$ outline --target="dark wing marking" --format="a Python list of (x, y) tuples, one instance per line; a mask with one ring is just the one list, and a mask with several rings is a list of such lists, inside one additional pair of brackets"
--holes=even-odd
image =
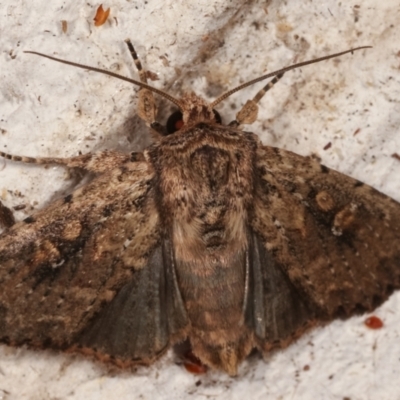
[(101, 175), (88, 185), (77, 190), (71, 195), (59, 200), (22, 222), (18, 223), (0, 236), (0, 340), (14, 345), (26, 343), (35, 346), (49, 346), (55, 348), (67, 348), (74, 344), (74, 340), (100, 310), (114, 298), (121, 288), (134, 284), (132, 277), (148, 265), (149, 256), (161, 241), (158, 213), (155, 204), (153, 189), (154, 170), (145, 162), (123, 162), (119, 167)]
[(313, 311), (320, 319), (329, 320), (335, 317), (347, 317), (360, 312), (371, 310), (386, 300), (393, 290), (400, 287), (400, 204), (370, 187), (326, 167), (309, 157), (303, 157), (290, 152), (269, 147), (259, 148), (257, 163), (257, 184), (254, 207), (251, 219), (251, 227), (261, 238), (275, 265), (279, 266)]
[(271, 253), (267, 251), (262, 241), (256, 234), (252, 233), (249, 237), (248, 256), (248, 268), (249, 272), (245, 315), (247, 326), (253, 329), (255, 336), (255, 342), (260, 350), (267, 351), (274, 347), (283, 347), (287, 345), (315, 322), (315, 316), (313, 311), (274, 259)]
[(122, 364), (129, 364), (136, 361), (143, 363), (149, 363), (164, 352), (169, 346), (172, 337), (173, 341), (184, 338), (183, 332), (188, 325), (188, 320), (177, 282), (172, 249), (169, 240), (164, 240), (162, 245), (158, 246), (150, 257), (147, 265), (134, 273), (131, 281), (122, 288), (111, 302), (103, 309), (99, 313), (77, 341), (79, 345), (96, 351), (100, 357), (112, 356)]

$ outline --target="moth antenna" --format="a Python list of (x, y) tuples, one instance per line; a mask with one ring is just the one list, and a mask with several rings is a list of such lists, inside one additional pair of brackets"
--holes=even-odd
[(236, 119), (230, 122), (228, 126), (237, 127), (243, 124), (251, 124), (257, 119), (258, 111), (258, 106), (257, 104), (265, 94), (268, 91), (283, 77), (284, 73), (282, 73), (277, 75), (270, 81), (260, 90), (256, 94), (253, 99), (247, 101), (246, 103), (236, 115)]
[[(138, 94), (138, 116), (145, 122), (147, 126), (151, 128), (151, 132), (156, 132), (158, 135), (165, 136), (167, 133), (165, 126), (161, 125), (156, 119), (157, 109), (153, 93), (147, 90), (140, 90)], [(135, 49), (130, 40), (131, 39), (126, 39), (125, 42), (131, 55), (136, 67), (139, 74), (140, 80), (142, 83), (147, 84), (147, 75), (146, 70), (143, 69), (142, 65)]]
[[(275, 71), (254, 79), (242, 84), (235, 88), (230, 90), (219, 97), (211, 103), (211, 107), (213, 108), (228, 97), (237, 92), (243, 89), (256, 83), (271, 77), (276, 76), (281, 76), (285, 73), (291, 70), (307, 65), (338, 57), (348, 53), (363, 49), (372, 48), (372, 46), (362, 46), (354, 48), (345, 51), (314, 59), (294, 64), (284, 68)], [(257, 100), (259, 101), (263, 95), (270, 87), (261, 95), (261, 97)], [(255, 96), (257, 97), (263, 89)]]
[(267, 92), (283, 77), (284, 73), (282, 73), (277, 75), (270, 81), (260, 90), (257, 93), (252, 100), (256, 103), (258, 103), (262, 98), (265, 94)]
[(143, 83), (147, 84), (147, 77), (146, 72), (143, 68), (135, 49), (134, 48), (130, 39), (126, 39), (125, 42), (132, 57), (139, 74), (140, 80)]
[(151, 86), (146, 83), (142, 82), (120, 75), (113, 72), (94, 67), (89, 66), (61, 59), (41, 53), (33, 51), (24, 51), (24, 53), (32, 54), (40, 56), (48, 59), (79, 68), (100, 73), (111, 76), (116, 78), (133, 84), (157, 94), (165, 98), (175, 104), (180, 109), (182, 109), (182, 105), (180, 101), (163, 91)]

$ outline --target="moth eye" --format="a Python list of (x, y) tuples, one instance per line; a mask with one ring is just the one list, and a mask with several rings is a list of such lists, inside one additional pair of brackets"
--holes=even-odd
[(213, 112), (215, 117), (215, 122), (219, 124), (222, 124), (222, 119), (220, 114), (214, 109), (213, 108)]
[(167, 121), (166, 127), (168, 135), (169, 134), (171, 134), (179, 130), (183, 127), (183, 116), (181, 112), (179, 111), (175, 111), (175, 112), (171, 114)]

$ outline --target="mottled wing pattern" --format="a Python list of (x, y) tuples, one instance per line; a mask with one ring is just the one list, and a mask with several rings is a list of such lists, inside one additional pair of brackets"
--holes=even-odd
[[(295, 333), (295, 327), (300, 328), (316, 320), (330, 320), (336, 317), (347, 317), (360, 312), (371, 310), (382, 303), (396, 288), (400, 288), (400, 246), (394, 245), (400, 242), (400, 204), (361, 182), (329, 169), (310, 157), (303, 157), (287, 151), (270, 147), (262, 147), (258, 150), (257, 163), (257, 183), (254, 206), (251, 216), (251, 226), (263, 244), (264, 258), (267, 262), (262, 263), (260, 274), (276, 274), (277, 268), (285, 274), (279, 278), (284, 291), (290, 293), (288, 300), (282, 299), (278, 309), (273, 300), (264, 291), (266, 313), (277, 309), (284, 321), (299, 317), (298, 323), (292, 324), (292, 333), (288, 328), (280, 341), (289, 340)], [(264, 339), (264, 348), (268, 348), (275, 338), (269, 324), (265, 336), (257, 335)], [(289, 305), (296, 297), (302, 305)]]
[[(99, 176), (91, 183), (12, 227), (0, 237), (0, 340), (15, 345), (26, 343), (33, 346), (59, 348), (63, 349), (80, 344), (100, 352), (107, 351), (110, 357), (118, 356), (117, 348), (120, 344), (102, 346), (109, 338), (104, 337), (92, 345), (83, 339), (90, 334), (90, 327), (95, 325), (114, 301), (121, 307), (120, 320), (114, 316), (112, 320), (116, 330), (119, 323), (132, 326), (127, 334), (152, 336), (153, 344), (147, 338), (146, 358), (151, 358), (160, 352), (168, 343), (168, 333), (157, 312), (162, 312), (156, 301), (166, 298), (164, 280), (149, 287), (149, 280), (162, 273), (164, 259), (159, 254), (161, 246), (159, 219), (154, 200), (153, 169), (145, 162), (130, 162), (126, 160), (119, 167)], [(154, 312), (145, 314), (128, 303), (150, 301)], [(147, 318), (148, 327), (142, 322), (142, 328), (132, 333), (140, 324), (131, 321)], [(135, 349), (131, 346), (125, 354), (128, 359), (136, 357)], [(135, 315), (127, 315), (133, 310), (139, 312)], [(88, 333), (82, 337), (83, 329)], [(133, 295), (130, 290), (137, 290)], [(124, 308), (124, 301), (129, 304)]]

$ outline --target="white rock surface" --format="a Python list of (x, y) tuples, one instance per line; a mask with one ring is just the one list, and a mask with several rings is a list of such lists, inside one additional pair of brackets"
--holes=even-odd
[[(210, 99), (245, 81), (292, 63), (321, 56), (361, 45), (373, 45), (372, 49), (289, 72), (262, 101), (257, 123), (247, 129), (258, 133), (265, 144), (289, 149), (303, 155), (318, 154), (326, 165), (361, 180), (400, 201), (400, 161), (390, 156), (400, 152), (400, 44), (399, 40), (400, 12), (398, 0), (298, 1), (209, 1), (197, 2), (185, 0), (111, 1), (103, 5), (112, 9), (106, 25), (94, 27), (92, 19), (99, 4), (86, 1), (37, 0), (33, 2), (4, 0), (0, 5), (0, 150), (28, 156), (69, 156), (105, 148), (134, 149), (146, 144), (146, 127), (135, 115), (137, 89), (121, 81), (59, 64), (27, 54), (22, 50), (34, 50), (137, 77), (123, 40), (129, 37), (133, 41), (145, 66), (159, 77), (154, 85), (175, 95), (190, 89)], [(170, 353), (150, 368), (139, 368), (135, 373), (110, 371), (92, 360), (52, 352), (0, 347), (0, 399), (194, 399), (389, 399), (400, 399), (400, 297), (398, 293), (374, 313), (384, 321), (384, 328), (378, 331), (368, 330), (363, 323), (364, 317), (334, 322), (307, 335), (284, 351), (275, 352), (265, 361), (253, 356), (241, 366), (239, 376), (233, 379), (217, 372), (194, 377), (175, 364)], [(63, 168), (40, 168), (0, 160), (0, 198), (7, 206), (26, 204), (26, 209), (16, 214), (21, 219), (52, 199), (55, 193), (70, 188), (72, 184)], [(263, 85), (259, 84), (234, 95), (218, 108), (228, 123), (236, 112)], [(172, 107), (161, 100), (162, 116), (166, 115)], [(67, 21), (67, 32), (62, 31), (62, 20)]]

